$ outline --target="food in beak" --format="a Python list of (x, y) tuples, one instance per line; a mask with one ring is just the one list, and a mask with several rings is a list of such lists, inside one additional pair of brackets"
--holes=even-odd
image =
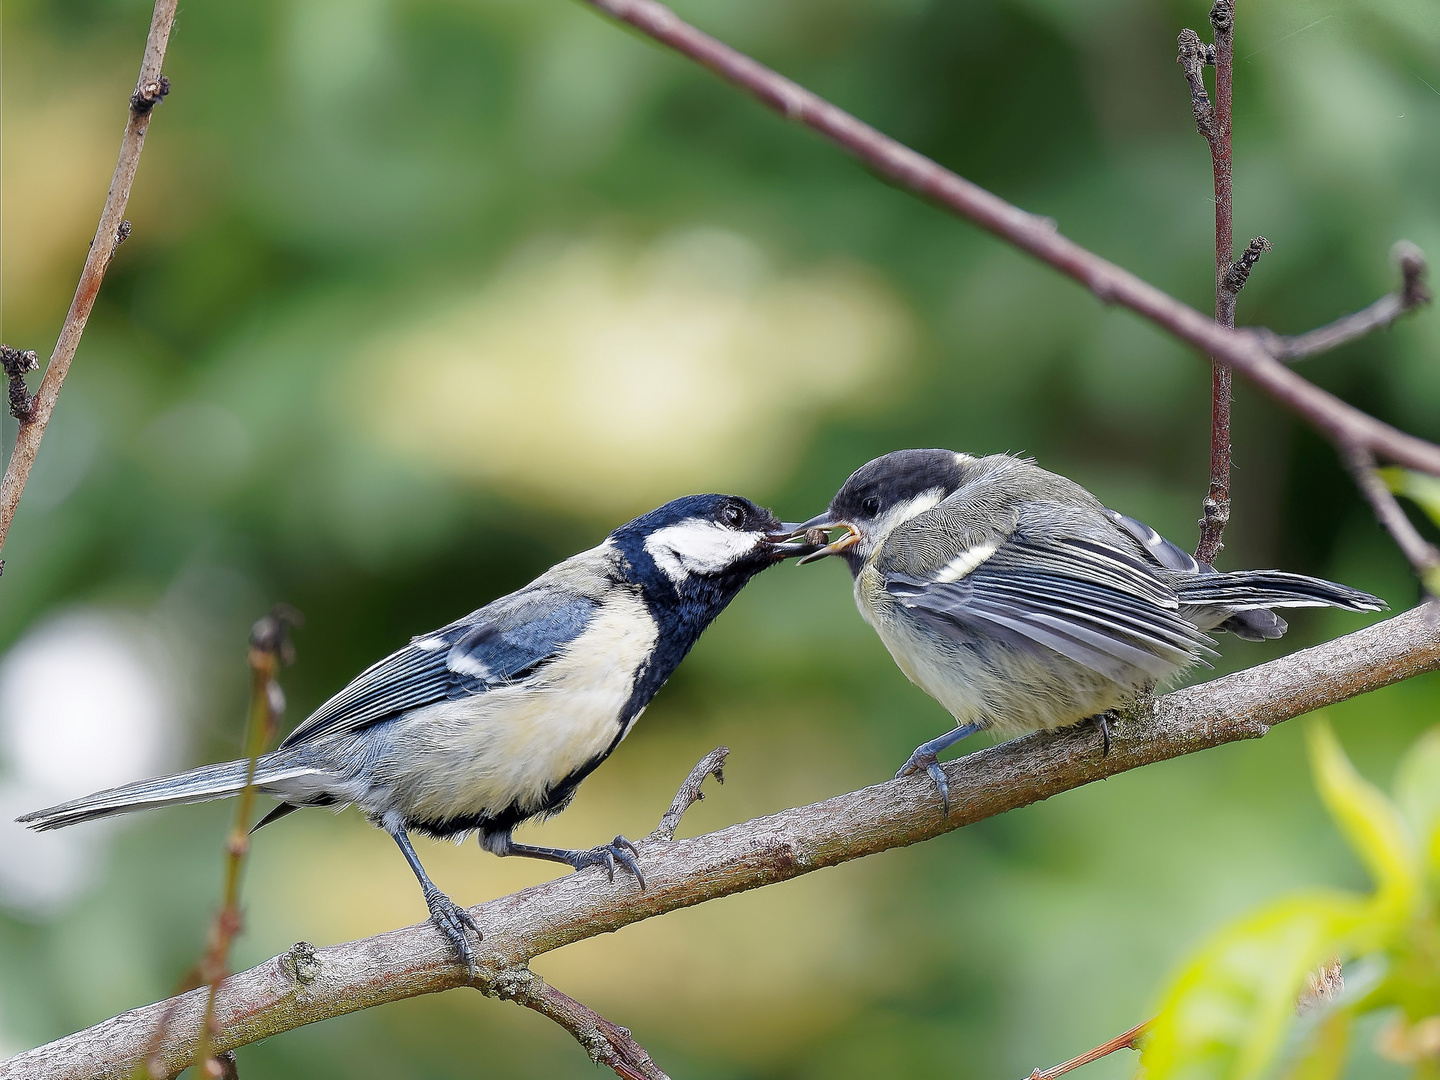
[[(797, 561), (797, 566), (829, 556), (838, 554), (858, 543), (863, 536), (854, 525), (847, 522), (828, 523), (808, 529), (804, 534), (808, 542), (818, 545), (818, 550), (804, 556)], [(828, 532), (833, 529), (843, 530), (843, 534), (833, 542), (825, 543)]]

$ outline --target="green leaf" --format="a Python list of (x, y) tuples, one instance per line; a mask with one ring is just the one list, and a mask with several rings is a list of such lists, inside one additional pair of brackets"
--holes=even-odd
[(1317, 789), (1333, 819), (1374, 880), (1378, 891), (1376, 902), (1388, 910), (1391, 920), (1407, 915), (1417, 896), (1421, 877), (1409, 831), (1397, 808), (1382, 792), (1359, 775), (1345, 754), (1328, 723), (1320, 718), (1309, 727), (1307, 738)]
[(1419, 839), (1421, 852), (1428, 855), (1431, 873), (1440, 875), (1440, 726), (1423, 734), (1407, 753), (1398, 766), (1394, 788), (1396, 800), (1414, 836)]
[(1435, 523), (1440, 524), (1440, 478), (1396, 467), (1387, 467), (1377, 470), (1392, 492), (1405, 497), (1417, 504)]
[(1373, 916), (1374, 906), (1363, 898), (1349, 894), (1317, 891), (1276, 902), (1235, 922), (1212, 936), (1183, 968), (1165, 992), (1154, 1028), (1141, 1053), (1146, 1080), (1186, 1080), (1203, 1077), (1219, 1080), (1249, 1080), (1271, 1069), (1295, 1018), (1296, 998), (1308, 972), (1336, 954), (1348, 953), (1357, 931)]

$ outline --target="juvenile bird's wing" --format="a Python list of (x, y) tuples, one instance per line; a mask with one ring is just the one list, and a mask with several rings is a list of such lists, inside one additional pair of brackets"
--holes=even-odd
[(916, 519), (899, 540), (904, 545), (923, 535), (964, 536), (964, 546), (938, 554), (932, 540), (930, 557), (877, 558), (887, 591), (930, 627), (959, 642), (998, 637), (1026, 647), (1048, 649), (1122, 684), (1167, 677), (1209, 651), (1209, 639), (1180, 614), (1180, 601), (1150, 561), (1093, 510), (1033, 503), (1019, 507), (1006, 525), (984, 537), (974, 527), (946, 521), (958, 509), (942, 504), (931, 512), (935, 520)]
[(526, 676), (554, 657), (584, 630), (599, 603), (593, 598), (558, 589), (532, 587), (503, 598), (432, 634), (424, 635), (367, 669), (286, 737), (281, 746), (293, 746), (344, 731), (355, 730), (413, 708), (484, 691)]

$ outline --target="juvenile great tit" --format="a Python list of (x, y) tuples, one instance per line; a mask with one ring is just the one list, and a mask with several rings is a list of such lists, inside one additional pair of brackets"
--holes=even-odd
[(839, 555), (851, 568), (857, 605), (906, 676), (952, 713), (956, 728), (918, 747), (896, 776), (927, 772), (939, 789), (948, 815), (948, 787), (935, 755), (967, 735), (987, 728), (1007, 737), (1097, 718), (1109, 750), (1104, 715), (1144, 689), (1174, 677), (1215, 651), (1207, 631), (1229, 631), (1246, 640), (1278, 639), (1288, 626), (1271, 608), (1327, 606), (1356, 611), (1384, 611), (1385, 601), (1347, 586), (1279, 570), (1219, 573), (1135, 519), (1106, 508), (1087, 490), (1018, 456), (977, 456), (934, 449), (896, 451), (865, 464), (844, 483), (824, 513), (802, 524), (795, 532), (843, 530), (843, 534), (799, 561)]
[[(613, 880), (617, 862), (644, 884), (635, 847), (622, 836), (593, 849), (576, 851), (517, 843), (511, 831), (524, 821), (558, 813), (571, 801), (580, 782), (611, 754), (708, 625), (756, 573), (810, 547), (775, 536), (786, 529), (769, 511), (735, 495), (695, 495), (673, 501), (614, 530), (601, 545), (569, 558), (524, 587), (432, 633), (420, 636), (363, 672), (258, 761), (255, 786), (281, 800), (260, 826), (302, 807), (355, 805), (396, 841), (421, 886), (431, 915), (474, 975), (476, 955), (464, 931), (480, 932), (471, 915), (435, 887), (412, 848), (410, 830), (441, 838), (477, 832), (482, 846), (497, 855), (545, 859), (579, 868), (604, 866)], [(149, 807), (226, 798), (244, 789), (248, 762), (243, 759), (109, 790), (23, 816), (18, 820), (40, 831)]]

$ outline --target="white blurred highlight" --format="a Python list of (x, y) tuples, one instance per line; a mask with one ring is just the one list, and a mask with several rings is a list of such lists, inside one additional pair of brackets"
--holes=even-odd
[(142, 620), (119, 613), (84, 610), (53, 617), (30, 631), (0, 662), (0, 864), (0, 905), (17, 914), (43, 918), (80, 894), (98, 875), (110, 830), (102, 823), (42, 834), (33, 833), (13, 821), (21, 813), (158, 773), (175, 759), (176, 710), (166, 653)]

